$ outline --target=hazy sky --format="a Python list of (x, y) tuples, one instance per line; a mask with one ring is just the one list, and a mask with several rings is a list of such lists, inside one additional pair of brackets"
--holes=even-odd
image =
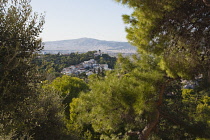
[(121, 5), (113, 0), (32, 0), (31, 4), (34, 12), (42, 13), (46, 11), (44, 30), (41, 36), (43, 39), (43, 41), (48, 41), (61, 40), (82, 38), (83, 37), (94, 38), (103, 40), (122, 41), (126, 41), (125, 25), (122, 20), (122, 16), (120, 15), (126, 14), (130, 14), (131, 10), (126, 7)]

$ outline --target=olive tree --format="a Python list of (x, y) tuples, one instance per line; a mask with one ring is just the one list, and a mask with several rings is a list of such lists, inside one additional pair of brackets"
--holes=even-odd
[[(39, 75), (36, 70), (36, 66), (31, 62), (37, 51), (42, 50), (41, 40), (38, 35), (42, 32), (44, 21), (44, 16), (32, 12), (32, 8), (29, 0), (0, 0), (0, 112), (1, 118), (0, 122), (1, 126), (1, 135), (6, 135), (12, 131), (20, 130), (27, 127), (30, 127), (32, 110), (29, 105), (32, 101), (37, 95), (37, 88), (35, 83), (38, 83)], [(26, 131), (26, 133), (21, 135), (28, 135)]]

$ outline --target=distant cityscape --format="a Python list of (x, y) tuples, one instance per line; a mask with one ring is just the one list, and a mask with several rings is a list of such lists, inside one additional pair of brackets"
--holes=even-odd
[(112, 69), (108, 68), (108, 64), (97, 64), (97, 61), (93, 59), (88, 60), (90, 61), (85, 61), (81, 63), (76, 65), (72, 65), (63, 69), (61, 72), (62, 74), (69, 75), (73, 75), (71, 74), (78, 75), (84, 73), (88, 76), (93, 74), (95, 73), (97, 74), (104, 71), (110, 70)]

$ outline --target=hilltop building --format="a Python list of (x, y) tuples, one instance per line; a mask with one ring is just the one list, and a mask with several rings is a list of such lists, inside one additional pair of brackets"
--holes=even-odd
[(85, 61), (77, 65), (72, 65), (63, 69), (61, 72), (62, 74), (69, 75), (75, 74), (76, 75), (83, 73), (84, 73), (88, 76), (92, 74), (97, 73), (100, 71), (106, 70), (110, 70), (112, 69), (108, 68), (108, 64), (97, 64), (97, 62), (93, 59), (88, 60), (90, 61)]

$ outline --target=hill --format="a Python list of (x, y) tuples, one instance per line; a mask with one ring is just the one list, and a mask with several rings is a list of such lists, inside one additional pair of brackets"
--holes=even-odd
[(124, 53), (134, 53), (136, 52), (136, 48), (131, 45), (127, 42), (123, 42), (111, 41), (100, 40), (89, 38), (82, 38), (78, 39), (64, 40), (56, 41), (52, 41), (44, 42), (44, 50), (60, 51), (77, 52), (84, 52), (96, 50), (100, 50), (104, 52)]

